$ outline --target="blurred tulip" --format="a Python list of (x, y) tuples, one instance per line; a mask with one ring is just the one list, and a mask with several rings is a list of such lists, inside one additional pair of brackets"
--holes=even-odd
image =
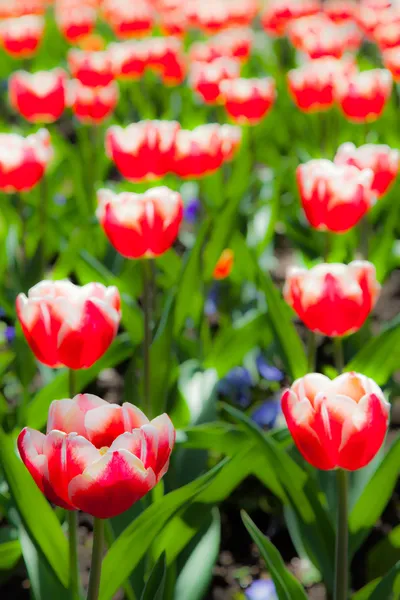
[(0, 44), (8, 54), (15, 58), (23, 59), (32, 57), (36, 52), (44, 34), (44, 21), (43, 17), (34, 15), (27, 15), (21, 17), (5, 20), (0, 23)]
[(44, 0), (2, 0), (0, 3), (0, 19), (15, 18), (28, 15), (42, 15), (45, 11), (47, 2)]
[(379, 19), (373, 31), (371, 36), (375, 42), (379, 47), (381, 51), (385, 51), (387, 49), (397, 47), (400, 43), (400, 9), (397, 5), (380, 13)]
[(238, 62), (232, 59), (226, 58), (220, 58), (208, 63), (198, 62), (192, 64), (189, 79), (190, 85), (202, 98), (204, 102), (212, 104), (217, 102), (220, 96), (220, 83), (224, 80), (237, 78), (240, 74), (240, 66)]
[(72, 399), (58, 400), (51, 403), (46, 435), (31, 428), (24, 428), (18, 438), (18, 447), (22, 460), (39, 488), (51, 502), (69, 510), (82, 510), (98, 518), (111, 518), (125, 511), (152, 489), (168, 470), (170, 455), (175, 442), (175, 430), (168, 416), (163, 414), (150, 421), (137, 407), (129, 403), (121, 405), (111, 404), (94, 395), (82, 394)]
[(254, 36), (253, 31), (247, 28), (236, 28), (224, 31), (210, 39), (207, 42), (217, 56), (214, 58), (224, 56), (244, 61), (249, 58)]
[(103, 51), (89, 52), (73, 48), (68, 53), (68, 64), (73, 78), (77, 79), (84, 85), (90, 87), (106, 87), (114, 78), (114, 72), (113, 65), (110, 54), (107, 50)]
[(202, 177), (218, 169), (221, 165), (225, 158), (224, 151), (227, 152), (226, 142), (221, 138), (221, 125), (211, 123), (198, 126), (192, 130), (179, 130), (175, 139), (172, 167), (173, 172), (183, 178), (195, 178)]
[(373, 171), (369, 169), (360, 170), (356, 167), (351, 165), (338, 165), (326, 159), (315, 159), (297, 167), (296, 176), (301, 202), (307, 218), (313, 228), (339, 233), (347, 231), (357, 224), (370, 208), (375, 197), (371, 188), (374, 176)]
[(241, 143), (242, 137), (242, 131), (240, 127), (235, 125), (223, 124), (225, 125), (220, 126), (218, 132), (221, 145), (222, 156), (224, 161), (231, 161), (234, 157)]
[(337, 59), (329, 57), (325, 57), (319, 59), (311, 60), (300, 67), (289, 71), (287, 75), (289, 89), (296, 104), (302, 111), (309, 112), (326, 110), (332, 107), (334, 103), (334, 83), (337, 76), (345, 76), (355, 71), (356, 67), (353, 59)]
[(382, 54), (382, 58), (384, 66), (390, 71), (395, 82), (398, 83), (400, 82), (400, 46), (386, 50)]
[(353, 372), (343, 374), (332, 380), (321, 374), (313, 373), (295, 381), (291, 388), (285, 391), (282, 397), (282, 407), (289, 429), (300, 452), (311, 465), (322, 470), (330, 470), (338, 467), (352, 471), (365, 467), (375, 456), (381, 447), (387, 432), (390, 406), (379, 387), (373, 380)]
[(141, 78), (147, 65), (149, 56), (149, 50), (147, 45), (145, 45), (140, 41), (132, 41), (128, 41), (110, 44), (108, 47), (109, 54), (113, 65), (113, 69), (116, 79), (137, 80)]
[(106, 134), (106, 148), (108, 156), (112, 159), (123, 176), (131, 181), (140, 181), (162, 177), (172, 170), (175, 150), (175, 140), (180, 128), (179, 123), (172, 121), (144, 121), (133, 123), (124, 129), (118, 126), (111, 127)]
[(182, 43), (179, 39), (171, 37), (163, 38), (150, 38), (144, 41), (148, 50), (148, 57), (147, 66), (159, 74), (163, 82), (167, 85), (177, 85), (183, 82), (186, 74), (186, 64), (184, 59)]
[(357, 7), (355, 13), (355, 20), (358, 25), (367, 36), (368, 38), (373, 39), (375, 29), (382, 23), (387, 7), (382, 5), (383, 6), (367, 6), (366, 3), (360, 3)]
[(78, 45), (81, 50), (89, 52), (94, 51), (92, 52), (104, 50), (106, 43), (104, 38), (100, 35), (96, 33), (91, 33), (80, 38), (77, 42)]
[(191, 27), (200, 29), (205, 33), (209, 35), (217, 33), (230, 26), (230, 8), (228, 2), (222, 0), (218, 2), (206, 2), (203, 0), (194, 0), (186, 6), (187, 17)]
[(32, 74), (24, 71), (17, 71), (12, 74), (9, 80), (9, 97), (11, 106), (28, 121), (35, 123), (50, 123), (59, 119), (64, 111), (66, 102), (66, 73), (61, 69), (57, 68), (50, 71), (43, 71)]
[(169, 36), (176, 36), (178, 37), (184, 35), (189, 25), (187, 16), (184, 10), (178, 7), (177, 9), (159, 13), (159, 25), (161, 30), (164, 35)]
[(374, 176), (371, 187), (372, 191), (379, 197), (385, 194), (395, 179), (399, 171), (400, 159), (400, 152), (386, 145), (366, 144), (357, 148), (351, 141), (341, 145), (338, 150), (334, 159), (335, 164), (342, 165), (353, 165), (361, 170), (366, 169), (373, 170)]
[(323, 57), (328, 57), (340, 58), (347, 48), (347, 36), (344, 29), (340, 26), (334, 24), (324, 13), (302, 18), (295, 21), (288, 28), (288, 35), (294, 47), (300, 51), (304, 52), (312, 59), (317, 59)]
[(71, 1), (69, 0), (64, 0), (56, 3), (55, 12), (56, 21), (59, 29), (67, 41), (75, 44), (92, 32), (95, 26), (97, 17), (97, 12), (94, 7), (78, 0)]
[(40, 362), (50, 367), (65, 366), (72, 369), (89, 368), (105, 353), (116, 335), (121, 317), (119, 291), (114, 287), (107, 288), (101, 284), (91, 283), (81, 287), (75, 285), (68, 281), (42, 281), (29, 290), (28, 296), (19, 293), (16, 303), (17, 314), (25, 337), (32, 351)]
[(151, 31), (153, 27), (153, 13), (149, 3), (143, 0), (135, 0), (135, 3), (128, 0), (103, 0), (102, 11), (105, 19), (113, 30), (114, 34), (120, 38), (128, 38), (148, 35)]
[(106, 234), (114, 248), (125, 257), (133, 259), (158, 257), (168, 250), (176, 240), (183, 215), (183, 202), (180, 194), (165, 187), (156, 187), (148, 190), (143, 194), (124, 192), (118, 195), (106, 189), (98, 190), (98, 205), (97, 216)]
[(331, 263), (327, 264), (320, 264), (308, 270), (295, 267), (288, 271), (283, 293), (286, 301), (310, 330), (331, 337), (347, 335), (360, 329), (372, 310), (378, 298), (380, 291), (380, 286), (376, 279), (375, 266), (367, 261), (353, 261), (348, 265)]
[(335, 93), (336, 99), (344, 115), (351, 121), (358, 123), (371, 122), (377, 119), (382, 113), (386, 103), (391, 95), (392, 85), (392, 77), (390, 72), (385, 69), (372, 69), (374, 70), (364, 71), (345, 78), (343, 77), (337, 78), (335, 85)]
[(326, 0), (323, 4), (323, 11), (333, 22), (338, 23), (348, 22), (353, 20), (356, 12), (357, 4), (352, 0)]
[(112, 114), (118, 102), (119, 94), (117, 82), (112, 81), (107, 86), (101, 87), (89, 87), (85, 86), (78, 80), (69, 81), (68, 94), (68, 104), (79, 121), (90, 124), (97, 124), (102, 122)]
[(230, 274), (232, 270), (234, 263), (234, 252), (230, 249), (225, 249), (218, 260), (213, 272), (213, 279), (219, 280), (227, 278)]
[(222, 81), (220, 85), (221, 95), (221, 99), (229, 116), (236, 122), (242, 124), (256, 124), (265, 116), (274, 103), (276, 95), (275, 88), (275, 81), (271, 78), (267, 77), (262, 79), (251, 79), (237, 78), (233, 80), (228, 80)]
[(37, 132), (25, 138), (19, 135), (11, 133), (7, 134), (4, 133), (0, 134), (0, 190), (8, 193), (12, 193), (29, 190), (43, 177), (48, 163), (53, 155), (49, 133), (46, 129), (42, 129)]
[(269, 35), (276, 36), (280, 36), (284, 35), (287, 26), (293, 21), (302, 17), (313, 15), (320, 11), (320, 4), (319, 0), (270, 0), (265, 11), (262, 16), (262, 25)]

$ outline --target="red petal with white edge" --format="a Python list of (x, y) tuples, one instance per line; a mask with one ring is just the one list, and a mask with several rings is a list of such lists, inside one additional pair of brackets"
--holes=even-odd
[(165, 413), (152, 420), (150, 424), (158, 430), (158, 447), (157, 462), (155, 472), (157, 476), (157, 480), (158, 482), (168, 469), (166, 466), (168, 462), (175, 443), (176, 436), (176, 432), (172, 423), (168, 415)]
[(16, 304), (17, 314), (21, 324), (24, 335), (32, 351), (37, 359), (44, 364), (51, 367), (55, 367), (60, 366), (60, 362), (57, 349), (56, 338), (58, 327), (54, 322), (49, 313), (47, 306), (28, 300), (24, 294), (20, 294), (17, 298)]
[[(158, 460), (160, 440), (160, 432), (153, 424), (143, 425), (141, 429), (143, 440), (141, 459), (146, 468), (152, 468), (156, 475), (159, 480), (159, 471), (162, 470), (158, 468)], [(166, 461), (164, 460), (161, 468), (163, 467)]]
[(386, 401), (382, 401), (376, 394), (371, 394), (363, 397), (357, 405), (357, 409), (353, 414), (352, 419), (347, 420), (344, 425), (342, 435), (342, 443), (339, 453), (338, 466), (350, 470), (357, 470), (367, 465), (375, 456), (381, 447), (387, 432), (389, 411), (389, 405)]
[(62, 431), (66, 433), (70, 433), (74, 432), (80, 435), (86, 436), (86, 430), (84, 421), (85, 415), (89, 410), (108, 404), (107, 402), (96, 396), (91, 394), (80, 394), (71, 399), (56, 400), (51, 403), (49, 410), (47, 426), (47, 432), (54, 430)]
[(73, 503), (80, 509), (98, 518), (110, 518), (118, 515), (125, 511), (155, 486), (156, 479), (152, 469), (145, 470), (142, 462), (128, 451), (123, 449), (115, 452), (108, 452), (97, 461), (86, 469), (83, 474), (76, 477), (71, 481), (69, 488), (69, 495)]
[(140, 428), (141, 426), (149, 423), (149, 420), (145, 414), (137, 407), (131, 403), (125, 402), (122, 407), (125, 431), (132, 431), (133, 429)]
[(112, 452), (124, 449), (128, 451), (135, 456), (141, 460), (142, 452), (142, 448), (144, 444), (144, 437), (140, 429), (136, 429), (130, 433), (126, 432), (115, 439), (109, 449), (109, 452)]
[(43, 479), (44, 475), (47, 471), (47, 459), (43, 454), (43, 444), (46, 436), (40, 432), (30, 428), (25, 427), (19, 434), (17, 442), (19, 452), (22, 460), (35, 482), (41, 491), (44, 492)]
[(85, 418), (85, 426), (88, 439), (98, 448), (109, 447), (117, 437), (125, 432), (123, 414), (122, 408), (117, 405), (108, 404), (94, 409), (86, 413)]
[(336, 467), (336, 463), (332, 454), (332, 450), (323, 424), (323, 420), (317, 415), (308, 401), (299, 402), (295, 394), (290, 390), (286, 390), (281, 398), (282, 410), (286, 420), (288, 427), (297, 447), (305, 459), (312, 465), (321, 470), (329, 470)]

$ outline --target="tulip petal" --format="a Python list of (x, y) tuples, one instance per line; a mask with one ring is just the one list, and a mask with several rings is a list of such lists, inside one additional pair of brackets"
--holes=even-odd
[(19, 452), (22, 460), (35, 482), (41, 491), (44, 492), (44, 487), (43, 480), (44, 476), (47, 471), (47, 459), (43, 454), (43, 446), (45, 439), (45, 435), (40, 432), (30, 428), (26, 427), (20, 432), (17, 442)]
[(54, 430), (62, 431), (66, 433), (70, 433), (74, 432), (84, 436), (86, 435), (86, 430), (84, 421), (85, 415), (88, 411), (108, 404), (107, 402), (96, 396), (91, 394), (80, 394), (71, 399), (54, 400), (50, 405), (47, 426), (47, 432)]
[(114, 440), (119, 436), (125, 432), (123, 413), (122, 408), (118, 405), (107, 404), (94, 409), (87, 412), (84, 419), (88, 439), (98, 448), (106, 447), (110, 447)]
[(150, 469), (145, 469), (142, 462), (128, 451), (123, 449), (118, 451), (108, 452), (97, 461), (86, 469), (83, 474), (76, 477), (69, 484), (69, 495), (71, 500), (78, 508), (98, 518), (110, 518), (120, 514), (129, 508), (149, 491), (156, 483), (154, 472)]
[(151, 425), (158, 430), (158, 448), (157, 461), (155, 471), (157, 477), (158, 482), (168, 469), (168, 462), (175, 443), (176, 436), (176, 432), (171, 420), (165, 412), (151, 421), (150, 425)]
[(126, 402), (122, 406), (122, 410), (124, 422), (125, 431), (132, 431), (133, 429), (140, 428), (141, 426), (149, 423), (149, 420), (145, 414), (136, 406), (130, 403)]

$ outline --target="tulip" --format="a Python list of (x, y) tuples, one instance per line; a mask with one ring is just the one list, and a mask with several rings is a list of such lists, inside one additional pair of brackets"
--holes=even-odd
[(145, 41), (148, 52), (148, 57), (147, 66), (159, 74), (163, 82), (167, 85), (177, 85), (183, 82), (186, 72), (186, 65), (184, 59), (182, 45), (181, 41), (176, 38), (170, 37), (163, 38), (151, 38)]
[(175, 139), (180, 128), (179, 123), (172, 121), (143, 121), (129, 125), (124, 129), (118, 126), (111, 127), (106, 134), (106, 149), (108, 156), (112, 159), (123, 176), (131, 181), (140, 181), (162, 177), (171, 171), (175, 148)]
[(178, 37), (183, 36), (186, 32), (189, 25), (188, 18), (183, 8), (177, 7), (175, 9), (159, 13), (159, 25), (161, 30), (164, 35), (169, 36), (173, 36)]
[(196, 1), (188, 5), (187, 10), (188, 19), (191, 27), (199, 29), (208, 35), (212, 35), (221, 31), (230, 26), (230, 9), (227, 2), (204, 2)]
[(116, 335), (121, 317), (119, 292), (115, 287), (106, 287), (97, 283), (91, 283), (81, 287), (75, 285), (68, 281), (42, 281), (29, 290), (28, 295), (19, 294), (16, 303), (17, 315), (27, 342), (38, 360), (49, 367), (65, 366), (71, 369), (89, 368), (105, 353)]
[(112, 81), (107, 86), (101, 87), (89, 87), (85, 86), (78, 80), (74, 80), (70, 82), (68, 93), (68, 104), (79, 121), (90, 124), (99, 124), (112, 114), (117, 104), (119, 95), (117, 82)]
[(335, 95), (341, 109), (345, 116), (351, 121), (356, 123), (371, 122), (377, 119), (381, 114), (390, 96), (392, 88), (392, 77), (390, 72), (385, 69), (374, 69), (355, 74), (350, 77), (337, 79), (335, 89)]
[(197, 178), (211, 173), (218, 169), (229, 154), (229, 143), (221, 135), (222, 130), (220, 125), (211, 123), (209, 124), (201, 125), (192, 130), (179, 130), (175, 139), (173, 160), (172, 163), (173, 172), (183, 178)]
[(347, 142), (339, 147), (334, 160), (335, 164), (342, 165), (352, 165), (361, 170), (366, 169), (373, 170), (374, 176), (371, 187), (372, 191), (379, 197), (385, 194), (396, 178), (399, 169), (400, 159), (400, 154), (398, 150), (392, 149), (386, 145), (366, 144), (357, 148), (352, 142)]
[(234, 157), (241, 143), (242, 137), (242, 131), (240, 127), (233, 125), (225, 124), (219, 127), (219, 138), (220, 138), (223, 161), (231, 161)]
[(247, 28), (235, 28), (222, 32), (215, 36), (210, 40), (208, 42), (216, 54), (221, 57), (223, 56), (240, 60), (245, 61), (249, 58), (254, 36), (253, 31)]
[(353, 261), (348, 265), (331, 263), (327, 264), (320, 264), (308, 270), (295, 267), (288, 271), (283, 293), (286, 301), (310, 330), (332, 337), (341, 336), (353, 333), (361, 328), (377, 301), (380, 291), (380, 286), (376, 280), (375, 267), (367, 261)]
[(271, 0), (267, 5), (266, 9), (262, 16), (262, 23), (263, 27), (268, 34), (272, 36), (283, 36), (288, 25), (293, 21), (302, 17), (314, 15), (320, 11), (320, 4), (318, 0), (287, 0), (283, 3), (282, 0)]
[(347, 37), (343, 28), (334, 24), (322, 12), (321, 14), (303, 18), (295, 21), (288, 28), (288, 35), (293, 45), (300, 51), (304, 52), (312, 59), (316, 59), (327, 56), (336, 58), (340, 58), (347, 48)]
[(81, 510), (101, 519), (117, 516), (129, 508), (155, 486), (168, 469), (170, 456), (175, 440), (175, 430), (168, 416), (164, 414), (150, 421), (137, 407), (129, 403), (121, 405), (111, 404), (94, 395), (82, 394), (72, 399), (53, 401), (50, 408), (46, 435), (28, 427), (23, 429), (18, 438), (18, 447), (22, 460), (38, 487), (52, 503), (69, 510)]
[(400, 9), (395, 7), (381, 12), (380, 18), (373, 31), (372, 36), (375, 42), (379, 47), (381, 51), (385, 51), (387, 49), (397, 47), (400, 43)]
[(276, 95), (275, 88), (275, 81), (271, 78), (267, 77), (262, 79), (246, 79), (240, 78), (222, 81), (220, 86), (221, 94), (221, 99), (229, 116), (236, 122), (242, 124), (255, 124), (264, 118), (274, 103)]
[(327, 0), (323, 5), (323, 10), (325, 14), (329, 17), (329, 19), (336, 23), (341, 23), (351, 21), (353, 20), (355, 15), (357, 6), (353, 0)]
[(356, 167), (351, 165), (338, 165), (326, 159), (317, 159), (298, 166), (296, 174), (300, 197), (306, 216), (312, 227), (324, 231), (328, 230), (338, 233), (345, 232), (357, 224), (370, 208), (375, 198), (371, 188), (374, 176), (372, 170), (368, 169), (360, 170)]
[(382, 54), (382, 59), (385, 67), (390, 71), (395, 82), (398, 83), (400, 82), (400, 46), (386, 50)]
[(135, 0), (135, 3), (128, 0), (104, 0), (102, 7), (102, 11), (105, 19), (113, 30), (115, 35), (120, 38), (128, 38), (148, 35), (151, 31), (153, 27), (153, 14), (149, 3), (142, 0)]
[(55, 16), (58, 27), (67, 41), (71, 43), (76, 43), (91, 33), (95, 27), (97, 16), (97, 11), (92, 5), (86, 4), (80, 0), (58, 0), (55, 9)]
[(47, 130), (41, 129), (37, 133), (32, 134), (25, 138), (19, 135), (11, 133), (8, 134), (4, 133), (0, 134), (0, 190), (8, 193), (12, 193), (29, 190), (43, 177), (47, 166), (53, 155), (49, 134)]
[(332, 107), (334, 103), (334, 84), (336, 77), (349, 75), (356, 69), (355, 64), (353, 59), (337, 59), (329, 57), (325, 57), (312, 60), (299, 67), (288, 72), (288, 82), (289, 90), (297, 106), (304, 112), (309, 112), (326, 110)]
[(78, 80), (84, 85), (90, 87), (106, 87), (114, 78), (114, 73), (112, 60), (108, 51), (104, 51), (88, 52), (73, 48), (68, 53), (68, 64), (73, 77)]
[(167, 251), (175, 241), (183, 215), (183, 202), (180, 194), (165, 187), (156, 187), (148, 190), (143, 194), (138, 194), (127, 192), (116, 194), (109, 190), (103, 189), (98, 191), (98, 205), (97, 216), (108, 238), (117, 251), (125, 257), (133, 259), (157, 257)]
[(42, 16), (32, 15), (27, 15), (16, 18), (7, 19), (0, 23), (0, 43), (8, 54), (15, 58), (22, 59), (31, 57), (35, 54), (43, 36), (44, 30), (44, 20)]
[(232, 270), (234, 263), (234, 252), (230, 249), (225, 249), (218, 260), (213, 272), (213, 279), (219, 280), (227, 278), (230, 274)]
[(15, 71), (9, 80), (9, 91), (10, 103), (15, 110), (19, 113), (27, 120), (34, 123), (50, 123), (55, 121), (60, 118), (65, 108), (66, 100), (66, 73), (61, 69), (57, 68), (53, 70), (38, 72), (33, 74), (23, 71)]
[(284, 392), (282, 398), (282, 408), (288, 427), (299, 450), (305, 459), (316, 468), (323, 470), (341, 468), (353, 471), (366, 466), (376, 455), (383, 443), (387, 431), (390, 406), (377, 384), (366, 376), (351, 372), (343, 374), (332, 380), (321, 374), (313, 373), (295, 381), (291, 388)]
[(140, 41), (129, 41), (114, 43), (109, 45), (108, 49), (111, 59), (115, 76), (120, 79), (133, 80), (137, 80), (141, 78), (146, 68), (149, 56), (149, 50), (147, 45), (145, 45)]
[(199, 94), (206, 103), (212, 104), (217, 102), (220, 96), (220, 84), (223, 80), (239, 78), (240, 71), (240, 67), (238, 62), (232, 59), (226, 58), (220, 58), (208, 63), (193, 63), (192, 65), (189, 79), (191, 87)]

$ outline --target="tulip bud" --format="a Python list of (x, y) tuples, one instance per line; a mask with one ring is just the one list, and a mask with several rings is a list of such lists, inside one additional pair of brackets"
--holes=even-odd
[(28, 295), (19, 294), (16, 303), (17, 314), (28, 344), (38, 360), (49, 367), (65, 366), (72, 369), (90, 368), (105, 353), (116, 335), (121, 317), (119, 292), (115, 287), (106, 287), (97, 283), (91, 283), (81, 287), (75, 285), (68, 281), (42, 281), (29, 290)]
[(357, 224), (370, 208), (375, 198), (371, 188), (374, 176), (373, 171), (369, 169), (360, 170), (352, 165), (337, 165), (326, 159), (316, 159), (298, 166), (296, 174), (300, 197), (305, 214), (312, 227), (321, 230), (328, 230), (338, 233), (347, 231)]
[(286, 301), (295, 311), (306, 326), (311, 330), (317, 333), (332, 337), (347, 335), (360, 329), (374, 307), (380, 292), (380, 286), (376, 279), (375, 266), (367, 261), (353, 261), (348, 265), (331, 263), (318, 265), (308, 270), (296, 267), (289, 270), (287, 275), (283, 293)]
[(94, 395), (82, 394), (72, 399), (56, 400), (51, 404), (46, 435), (30, 428), (24, 428), (18, 438), (18, 447), (22, 460), (39, 488), (52, 503), (69, 510), (82, 510), (98, 518), (111, 518), (125, 511), (152, 489), (168, 470), (169, 460), (175, 441), (175, 430), (168, 416), (163, 414), (150, 421), (137, 407), (129, 403), (121, 405), (111, 404)]
[(214, 279), (220, 280), (227, 278), (230, 274), (232, 270), (234, 262), (234, 252), (230, 249), (225, 249), (218, 260), (216, 265), (214, 269), (213, 275)]
[(124, 192), (118, 195), (106, 189), (98, 190), (98, 205), (97, 216), (108, 238), (117, 251), (127, 258), (149, 258), (159, 256), (168, 250), (176, 240), (183, 215), (183, 202), (180, 194), (165, 187), (156, 187), (148, 190), (143, 194)]
[(305, 459), (316, 468), (323, 470), (341, 468), (353, 471), (366, 466), (375, 456), (381, 447), (387, 432), (390, 406), (377, 384), (371, 379), (359, 374), (352, 372), (343, 374), (333, 380), (321, 374), (313, 373), (295, 381), (291, 388), (285, 391), (282, 397), (282, 408), (288, 427), (299, 450)]

